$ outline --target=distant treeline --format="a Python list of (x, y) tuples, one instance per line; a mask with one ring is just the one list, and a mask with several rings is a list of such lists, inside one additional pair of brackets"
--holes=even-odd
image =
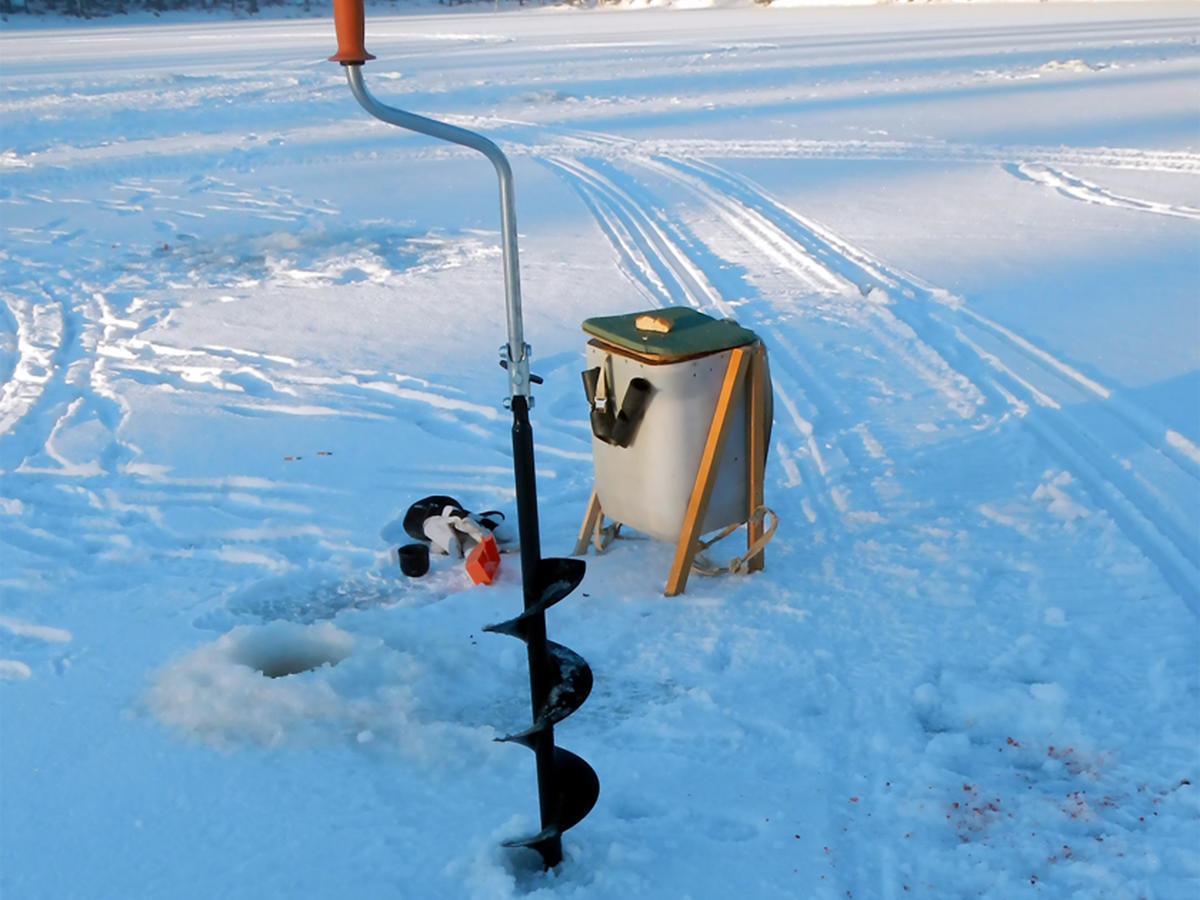
[[(55, 15), (85, 19), (109, 17), (141, 12), (162, 13), (176, 11), (228, 12), (240, 15), (255, 15), (265, 10), (284, 11), (290, 9), (299, 14), (317, 14), (330, 11), (331, 0), (0, 0), (0, 15)], [(412, 5), (428, 6), (429, 0), (418, 0), (415, 4), (403, 0), (366, 0), (367, 7), (396, 8)], [(484, 3), (494, 6), (497, 0), (437, 0), (441, 5), (457, 5), (469, 3)], [(517, 0), (518, 5), (541, 5), (564, 0)], [(513, 0), (504, 0), (506, 6)]]
[(258, 12), (261, 6), (294, 6), (293, 0), (223, 0), (210, 2), (206, 0), (0, 0), (0, 13), (6, 14), (57, 15), (80, 18), (99, 18), (145, 11), (160, 12), (189, 9), (196, 10), (225, 9), (250, 13)]

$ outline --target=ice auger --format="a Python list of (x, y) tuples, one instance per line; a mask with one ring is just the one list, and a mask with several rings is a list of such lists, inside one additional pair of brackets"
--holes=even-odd
[(501, 364), (508, 372), (509, 396), (505, 404), (513, 414), (512, 439), (524, 608), (518, 616), (485, 629), (518, 638), (526, 643), (530, 680), (532, 724), (524, 730), (498, 739), (528, 746), (535, 753), (541, 829), (536, 834), (504, 843), (509, 847), (530, 847), (539, 853), (548, 869), (562, 860), (561, 834), (584, 818), (597, 801), (600, 786), (595, 771), (580, 757), (555, 745), (554, 726), (575, 711), (587, 698), (594, 678), (584, 659), (569, 649), (546, 639), (545, 611), (571, 593), (583, 579), (586, 565), (578, 558), (541, 558), (532, 431), (528, 412), (532, 404), (531, 383), (540, 380), (530, 374), (530, 350), (523, 337), (513, 179), (508, 159), (494, 142), (474, 132), (378, 103), (365, 89), (361, 66), (373, 57), (364, 47), (365, 22), (362, 0), (334, 0), (338, 50), (331, 59), (344, 67), (352, 94), (368, 113), (390, 124), (479, 151), (494, 165), (499, 181), (501, 216), (501, 241), (505, 286), (508, 340), (501, 350)]

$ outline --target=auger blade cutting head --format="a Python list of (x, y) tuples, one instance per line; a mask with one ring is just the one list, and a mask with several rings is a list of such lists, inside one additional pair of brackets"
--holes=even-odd
[(583, 560), (575, 558), (546, 558), (539, 561), (536, 574), (539, 599), (538, 604), (544, 611), (571, 593), (583, 580), (587, 566)]
[(535, 578), (537, 601), (511, 620), (485, 626), (483, 630), (490, 633), (501, 633), (527, 641), (527, 623), (567, 596), (582, 582), (587, 565), (583, 560), (570, 558), (546, 558), (538, 562)]
[(565, 832), (582, 820), (593, 808), (599, 796), (599, 779), (593, 768), (582, 758), (560, 747), (556, 747), (555, 756), (556, 769), (559, 775), (560, 797), (559, 828)]
[(579, 654), (563, 645), (548, 641), (547, 646), (552, 667), (557, 668), (557, 681), (551, 688), (541, 715), (545, 717), (548, 725), (556, 724), (570, 715), (583, 704), (589, 695), (593, 685), (593, 674), (588, 664)]
[(594, 679), (590, 668), (584, 659), (572, 650), (562, 645), (547, 640), (548, 661), (551, 667), (551, 683), (545, 703), (540, 708), (533, 724), (522, 732), (506, 735), (495, 740), (502, 742), (514, 742), (533, 749), (535, 735), (565, 719), (584, 703), (591, 691)]
[(546, 856), (545, 850), (557, 841), (561, 834), (582, 820), (593, 808), (599, 796), (599, 784), (598, 777), (590, 765), (578, 756), (560, 747), (556, 747), (554, 757), (557, 791), (554, 801), (554, 813), (543, 829), (535, 835), (503, 842), (503, 846), (512, 848), (525, 847), (533, 849)]

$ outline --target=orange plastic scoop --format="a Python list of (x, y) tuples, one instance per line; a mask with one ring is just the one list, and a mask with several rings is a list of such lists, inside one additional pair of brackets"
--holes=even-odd
[(466, 561), (466, 569), (475, 584), (492, 584), (500, 565), (500, 555), (494, 536), (488, 535), (471, 550)]

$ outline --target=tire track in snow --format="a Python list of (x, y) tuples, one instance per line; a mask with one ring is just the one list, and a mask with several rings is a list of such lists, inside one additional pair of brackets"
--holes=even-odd
[[(698, 178), (709, 186), (699, 190), (711, 208), (773, 258), (789, 241), (866, 295), (877, 289), (889, 298), (894, 329), (909, 337), (960, 376), (965, 390), (982, 389), (994, 414), (980, 418), (978, 428), (1008, 416), (1019, 416), (1048, 449), (1071, 467), (1093, 495), (1185, 598), (1196, 597), (1200, 584), (1187, 509), (1179, 505), (1194, 490), (1193, 481), (1200, 476), (1200, 451), (1192, 442), (1067, 363), (993, 321), (965, 307), (959, 300), (905, 273), (891, 269), (872, 256), (781, 205), (747, 180), (698, 160), (638, 159), (633, 149), (642, 144), (583, 133), (570, 137), (577, 149), (599, 149), (608, 158), (627, 158), (661, 172), (664, 165), (677, 170), (685, 180)], [(1104, 450), (1072, 405), (1094, 404), (1144, 451), (1136, 467)], [(1133, 167), (1138, 159), (1156, 166), (1154, 152), (1119, 154), (1122, 164)], [(1029, 413), (1043, 408), (1060, 414), (1052, 426), (1044, 417), (1035, 423)], [(863, 438), (873, 456), (887, 458), (874, 435)], [(785, 240), (762, 237), (761, 221), (778, 230)], [(730, 201), (744, 211), (731, 212)]]
[[(671, 161), (680, 170), (695, 174), (763, 216), (803, 245), (823, 248), (832, 267), (850, 280), (889, 292), (895, 312), (919, 338), (978, 385), (986, 387), (1013, 410), (1039, 438), (1087, 486), (1095, 501), (1109, 512), (1195, 612), (1200, 613), (1200, 555), (1187, 519), (1188, 511), (1172, 504), (1193, 491), (1200, 457), (1188, 440), (1115, 396), (1113, 392), (1044, 349), (965, 306), (960, 301), (906, 273), (892, 269), (863, 250), (850, 245), (828, 229), (784, 206), (749, 180), (703, 161)], [(1077, 406), (1102, 413), (1104, 433), (1117, 432), (1150, 455), (1150, 461), (1140, 464), (1154, 469), (1155, 483), (1104, 447), (1126, 442), (1097, 440), (1096, 427), (1085, 422)], [(1038, 409), (1054, 411), (1053, 417), (1031, 413)]]
[[(127, 342), (133, 353), (114, 364), (114, 377), (181, 394), (183, 408), (203, 408), (244, 419), (252, 433), (258, 433), (265, 423), (299, 419), (328, 423), (311, 426), (315, 432), (337, 434), (345, 443), (348, 434), (401, 422), (414, 432), (443, 441), (480, 448), (482, 453), (503, 456), (506, 433), (494, 426), (502, 417), (497, 408), (473, 402), (464, 392), (414, 376), (371, 370), (356, 370), (337, 375), (326, 374), (320, 362), (225, 346), (178, 347), (139, 337)], [(310, 484), (293, 483), (333, 452), (276, 444), (267, 439), (277, 464), (297, 467), (295, 476), (277, 484), (273, 477), (234, 477), (216, 482), (177, 477), (149, 466), (130, 471), (137, 479), (127, 490), (132, 502), (162, 511), (169, 522), (184, 510), (185, 524), (163, 545), (172, 554), (184, 543), (190, 558), (209, 558), (255, 564), (277, 574), (291, 564), (327, 557), (339, 544), (340, 532), (311, 529), (312, 505), (345, 468), (333, 463)], [(186, 510), (218, 510), (225, 519), (242, 520), (259, 527), (194, 533), (186, 524)], [(504, 494), (497, 469), (473, 479), (476, 490)], [(404, 482), (414, 491), (424, 486), (431, 492), (444, 487), (444, 482), (426, 474), (410, 479), (406, 468)], [(282, 529), (296, 531), (292, 538), (277, 547), (270, 537)], [(256, 464), (270, 467), (259, 447)]]

